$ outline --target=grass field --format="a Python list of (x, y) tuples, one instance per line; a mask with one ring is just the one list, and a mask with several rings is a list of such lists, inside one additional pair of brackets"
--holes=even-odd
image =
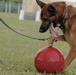
[[(34, 58), (36, 54), (39, 49), (45, 46), (47, 46), (47, 41), (44, 42), (31, 39), (27, 38), (26, 38), (15, 33), (10, 30), (6, 27), (0, 22), (0, 75), (47, 75), (45, 74), (41, 74), (37, 72), (34, 66)], [(39, 30), (40, 22), (30, 21), (26, 20), (22, 21), (19, 21), (18, 16), (17, 14), (10, 14), (4, 13), (0, 13), (0, 17), (8, 24), (9, 24), (9, 26), (22, 33), (33, 37), (44, 38), (50, 37), (49, 36), (48, 30), (47, 32), (42, 34), (38, 32)], [(63, 53), (64, 57), (66, 57), (67, 53), (68, 55), (69, 48), (68, 44), (65, 42), (57, 42), (53, 45), (58, 48), (59, 48), (62, 53)], [(75, 59), (63, 74), (56, 74), (59, 75), (76, 75), (76, 61)]]

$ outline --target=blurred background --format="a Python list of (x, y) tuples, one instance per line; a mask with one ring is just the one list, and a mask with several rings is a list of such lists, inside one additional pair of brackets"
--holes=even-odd
[[(19, 17), (20, 20), (25, 20), (23, 19), (32, 20), (40, 21), (39, 14), (40, 16), (40, 9), (38, 5), (37, 5), (35, 0), (0, 0), (0, 12), (11, 13), (16, 13), (20, 14)], [(70, 4), (74, 6), (76, 6), (76, 0), (40, 0), (48, 3), (51, 2), (62, 1), (66, 1), (66, 2), (69, 6)]]

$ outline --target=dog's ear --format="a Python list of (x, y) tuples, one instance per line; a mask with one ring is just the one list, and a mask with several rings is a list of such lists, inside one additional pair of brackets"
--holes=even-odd
[(56, 10), (54, 6), (53, 5), (49, 5), (48, 8), (48, 12), (52, 15), (54, 15), (56, 12)]
[(37, 4), (42, 8), (46, 5), (45, 3), (40, 1), (41, 0), (36, 0)]

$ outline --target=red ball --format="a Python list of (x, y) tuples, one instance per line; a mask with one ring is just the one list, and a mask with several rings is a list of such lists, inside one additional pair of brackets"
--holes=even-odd
[(35, 64), (35, 66), (38, 71), (38, 72), (42, 72), (43, 73), (44, 72), (49, 73), (53, 73), (54, 74), (59, 72), (63, 70), (64, 62), (64, 58), (60, 51), (57, 49), (53, 47), (46, 47), (41, 49), (40, 49), (37, 54), (35, 58), (35, 62), (34, 60)]

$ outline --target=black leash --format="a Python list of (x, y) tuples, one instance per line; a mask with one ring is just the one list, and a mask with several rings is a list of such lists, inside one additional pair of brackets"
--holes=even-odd
[(7, 24), (0, 18), (0, 20), (3, 24), (4, 25), (11, 30), (16, 33), (22, 36), (32, 39), (43, 41), (48, 40), (48, 38), (36, 38), (25, 35), (17, 31), (12, 28)]

